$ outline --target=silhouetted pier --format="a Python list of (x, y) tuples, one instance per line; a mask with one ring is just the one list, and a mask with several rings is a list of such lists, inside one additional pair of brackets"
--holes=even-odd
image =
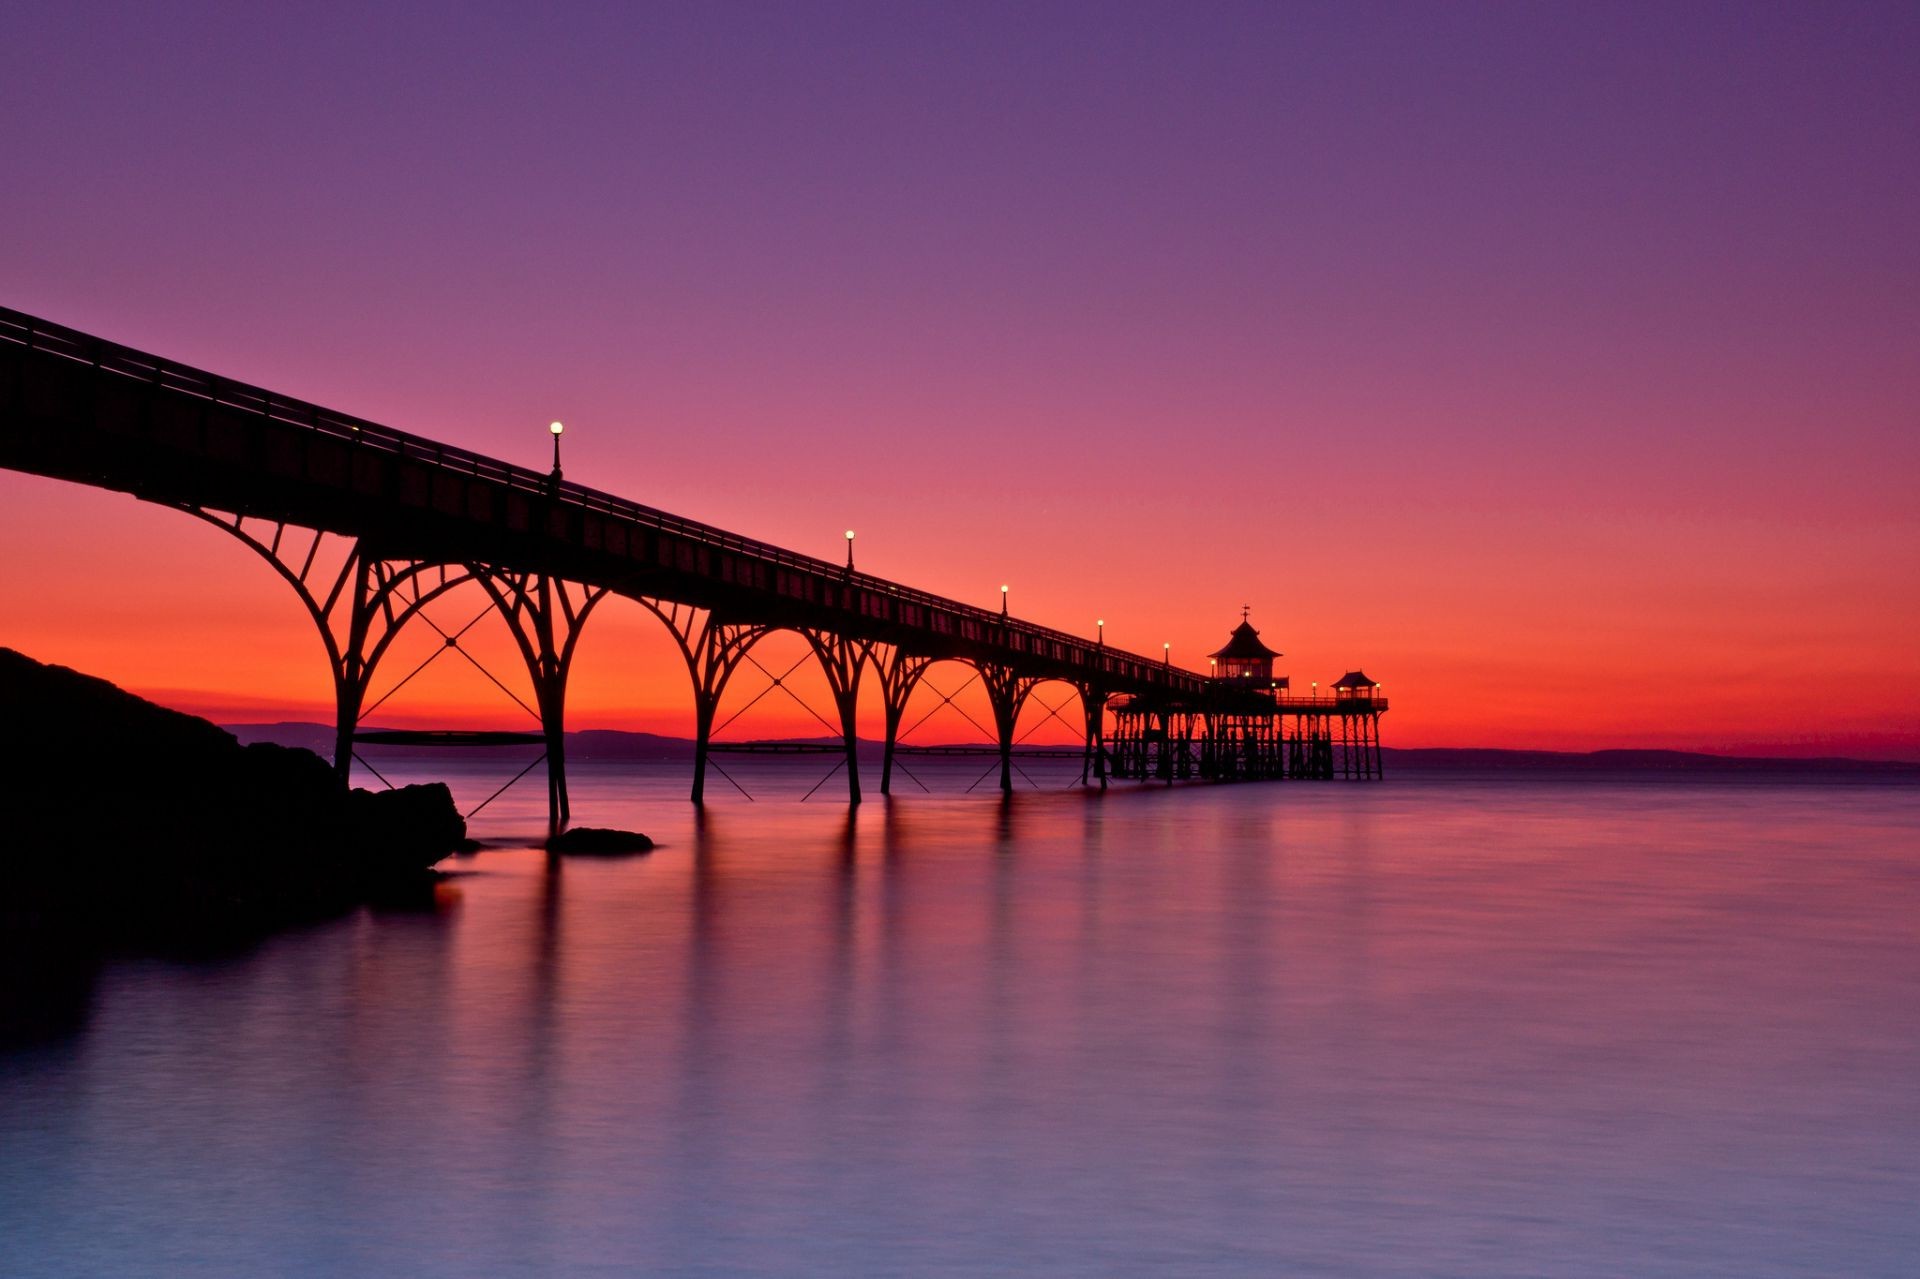
[(1011, 790), (1017, 718), (1037, 687), (1057, 682), (1080, 701), (1082, 781), (1379, 777), (1378, 718), (1388, 707), (1375, 684), (1356, 671), (1322, 696), (1293, 696), (1271, 667), (1273, 656), (1235, 650), (1247, 621), (1205, 675), (1008, 615), (970, 605), (857, 571), (846, 565), (803, 555), (564, 480), (557, 461), (551, 472), (535, 471), (162, 359), (14, 311), (0, 308), (0, 466), (118, 491), (185, 511), (224, 530), (259, 554), (293, 589), (319, 629), (331, 667), (335, 706), (335, 768), (346, 777), (358, 742), (394, 739), (362, 729), (373, 676), (398, 633), (447, 591), (472, 583), (487, 595), (524, 660), (545, 747), (550, 811), (556, 826), (569, 820), (563, 735), (568, 677), (580, 632), (599, 601), (614, 593), (650, 609), (674, 635), (693, 686), (695, 720), (692, 800), (703, 801), (720, 698), (758, 642), (780, 630), (801, 635), (826, 676), (852, 803), (861, 799), (854, 717), (863, 674), (874, 671), (884, 704), (881, 792), (890, 792), (907, 701), (936, 662), (964, 663), (986, 691), (1001, 790)]

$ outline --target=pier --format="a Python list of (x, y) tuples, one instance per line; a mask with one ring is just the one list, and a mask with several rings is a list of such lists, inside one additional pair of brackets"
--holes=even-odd
[(800, 634), (825, 675), (851, 803), (861, 802), (855, 715), (863, 675), (875, 672), (885, 707), (880, 791), (891, 793), (907, 700), (938, 661), (970, 666), (992, 710), (985, 731), (1003, 792), (1012, 790), (1018, 716), (1040, 686), (1059, 683), (1078, 698), (1084, 783), (1379, 778), (1379, 719), (1388, 707), (1378, 685), (1357, 671), (1304, 698), (1292, 692), (1246, 617), (1205, 675), (1104, 643), (1027, 622), (1001, 609), (983, 609), (854, 569), (851, 534), (846, 564), (807, 556), (566, 480), (559, 465), (559, 423), (552, 471), (525, 468), (112, 343), (17, 311), (0, 309), (0, 467), (127, 493), (201, 519), (250, 547), (289, 585), (318, 629), (331, 670), (335, 708), (335, 770), (349, 776), (356, 743), (393, 738), (364, 729), (373, 677), (397, 634), (447, 591), (476, 585), (511, 632), (530, 682), (545, 755), (550, 819), (557, 828), (569, 822), (564, 730), (568, 679), (580, 634), (599, 602), (613, 593), (646, 607), (672, 632), (691, 682), (694, 706), (693, 803), (704, 802), (720, 700), (760, 640), (781, 630)]

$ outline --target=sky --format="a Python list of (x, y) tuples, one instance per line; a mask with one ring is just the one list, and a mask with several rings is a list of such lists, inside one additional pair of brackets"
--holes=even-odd
[[(102, 6), (77, 3), (19, 8), (0, 43), (0, 303), (233, 377), (515, 461), (545, 465), (548, 420), (565, 419), (568, 478), (796, 549), (836, 558), (854, 527), (862, 569), (992, 607), (1004, 581), (1018, 615), (1200, 667), (1246, 606), (1298, 687), (1364, 666), (1393, 700), (1383, 738), (1395, 746), (1643, 747), (1920, 758), (1920, 9), (1910, 4), (1253, 4)], [(0, 642), (226, 722), (328, 718), (329, 684), (311, 623), (266, 566), (210, 526), (123, 496), (0, 473)], [(656, 622), (623, 602), (589, 625), (569, 702), (573, 725), (686, 733), (692, 722), (686, 672)], [(514, 708), (464, 662), (437, 661), (382, 708), (387, 723), (513, 727)], [(770, 736), (812, 723), (784, 694), (758, 703), (735, 731)]]

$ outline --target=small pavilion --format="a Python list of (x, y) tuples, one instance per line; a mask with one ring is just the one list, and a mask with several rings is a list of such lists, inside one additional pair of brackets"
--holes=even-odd
[(1285, 689), (1288, 685), (1287, 677), (1273, 675), (1273, 660), (1284, 655), (1264, 645), (1248, 619), (1250, 607), (1243, 607), (1243, 621), (1232, 631), (1226, 646), (1210, 655), (1214, 678), (1248, 686)]
[(1332, 685), (1336, 700), (1373, 700), (1379, 685), (1362, 671), (1354, 670), (1346, 673)]

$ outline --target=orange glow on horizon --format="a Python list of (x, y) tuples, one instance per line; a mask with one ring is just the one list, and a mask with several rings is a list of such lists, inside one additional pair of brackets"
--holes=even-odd
[[(1920, 686), (1899, 638), (1915, 633), (1915, 604), (1886, 590), (1865, 566), (1850, 577), (1826, 574), (1831, 548), (1770, 555), (1764, 577), (1737, 571), (1726, 557), (1704, 564), (1627, 556), (1635, 571), (1590, 559), (1567, 562), (1522, 538), (1479, 552), (1482, 573), (1392, 570), (1384, 562), (1304, 575), (1252, 617), (1267, 641), (1288, 654), (1275, 665), (1298, 689), (1362, 666), (1392, 690), (1383, 739), (1390, 746), (1500, 746), (1570, 751), (1635, 746), (1745, 753), (1920, 758)], [(0, 478), (15, 500), (0, 515), (0, 535), (35, 555), (13, 557), (0, 583), (20, 605), (0, 641), (218, 722), (331, 721), (323, 650), (291, 593), (261, 561), (210, 526), (123, 496), (15, 475)], [(569, 695), (569, 728), (610, 728), (686, 737), (692, 732), (686, 668), (664, 628), (642, 608), (611, 601), (589, 622)], [(1109, 644), (1150, 652), (1141, 637), (1173, 626), (1181, 653), (1209, 653), (1237, 621), (1244, 584), (1231, 565), (1192, 573), (1202, 579), (1158, 606), (1106, 582), (1079, 584), (1044, 562), (1057, 545), (1041, 540), (1033, 554), (1033, 576), (1053, 568), (1057, 602), (1034, 617), (1095, 616), (1094, 601), (1127, 606), (1101, 619), (1113, 624)], [(436, 659), (367, 718), (399, 727), (532, 727), (524, 712), (469, 664), (451, 654)], [(830, 727), (779, 692), (762, 699), (720, 737), (824, 736)], [(481, 622), (468, 647), (525, 700), (531, 700), (503, 628)], [(984, 700), (961, 695), (913, 738), (921, 743), (978, 740), (962, 712), (989, 723)], [(382, 667), (371, 702), (431, 654), (440, 641), (424, 626), (401, 636)], [(1033, 744), (1073, 741), (1076, 703), (1055, 719), (1034, 707), (1020, 721)], [(768, 639), (756, 654), (770, 673), (783, 673), (804, 653), (795, 636)], [(800, 660), (786, 682), (817, 710), (831, 706), (817, 670)], [(767, 686), (767, 673), (745, 666), (723, 705), (722, 720)], [(483, 609), (477, 591), (435, 605), (434, 616), (449, 630)], [(881, 735), (877, 689), (863, 687), (861, 732)], [(916, 575), (894, 561), (874, 568), (916, 583), (955, 573)], [(964, 667), (934, 677), (946, 692), (966, 681)], [(1064, 686), (1047, 686), (1047, 703), (1074, 701)], [(1637, 535), (1624, 520), (1613, 536), (1629, 547)], [(36, 536), (47, 527), (72, 531), (56, 539)]]

